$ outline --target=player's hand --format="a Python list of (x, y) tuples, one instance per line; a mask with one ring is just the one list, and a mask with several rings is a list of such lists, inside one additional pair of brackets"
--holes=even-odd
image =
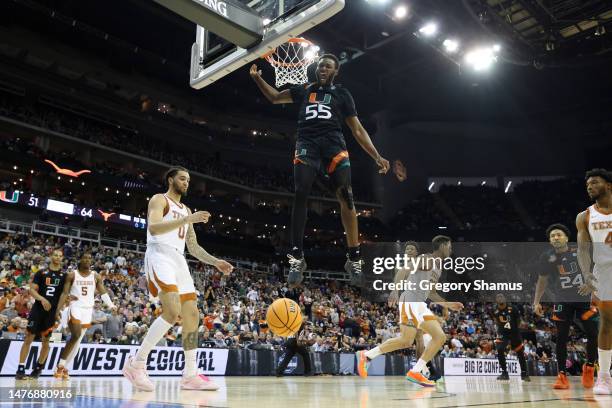
[(260, 78), (262, 74), (261, 70), (258, 70), (258, 68), (256, 64), (252, 64), (251, 68), (250, 69), (250, 75), (253, 79)]
[(188, 222), (192, 224), (199, 223), (207, 223), (209, 219), (211, 214), (209, 212), (205, 211), (198, 211), (188, 216)]
[(446, 302), (444, 306), (453, 311), (459, 311), (463, 309), (464, 307), (464, 305), (460, 302)]
[(390, 167), (389, 161), (383, 158), (384, 157), (380, 157), (376, 160), (376, 164), (380, 167), (379, 172), (379, 174), (386, 174), (388, 171)]
[(539, 303), (537, 303), (533, 305), (533, 310), (536, 315), (541, 317), (542, 315), (543, 317), (543, 312), (542, 305)]
[(585, 275), (585, 283), (579, 287), (578, 291), (579, 295), (584, 296), (596, 291), (597, 289), (597, 281), (593, 274), (591, 273)]
[(51, 304), (47, 299), (43, 299), (41, 302), (42, 305), (44, 310), (47, 311), (49, 311), (51, 308)]
[(234, 267), (228, 262), (224, 260), (218, 260), (216, 264), (215, 263), (215, 267), (225, 275), (229, 275), (233, 270)]

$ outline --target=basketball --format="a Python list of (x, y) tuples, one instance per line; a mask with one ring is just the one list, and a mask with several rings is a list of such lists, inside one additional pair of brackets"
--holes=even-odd
[(283, 337), (287, 337), (295, 334), (299, 329), (302, 323), (302, 316), (300, 308), (298, 304), (292, 300), (287, 298), (280, 298), (275, 301), (268, 307), (266, 315), (267, 324), (274, 334)]

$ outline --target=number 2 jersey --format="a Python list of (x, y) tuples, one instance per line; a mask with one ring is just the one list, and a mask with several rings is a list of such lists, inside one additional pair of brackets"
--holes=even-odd
[(309, 139), (318, 139), (329, 135), (331, 137), (339, 135), (342, 137), (342, 124), (346, 118), (357, 115), (353, 98), (349, 91), (341, 85), (321, 86), (315, 83), (297, 86), (290, 88), (292, 99), (294, 103), (299, 105), (298, 132), (298, 140)]
[(53, 313), (54, 315), (56, 308), (57, 310), (59, 300), (64, 288), (65, 281), (67, 274), (61, 270), (54, 271), (49, 269), (48, 270), (36, 272), (32, 282), (38, 286), (38, 293), (51, 303), (51, 309), (49, 312), (45, 311), (40, 302), (36, 300), (33, 306), (33, 310), (37, 309), (38, 312)]
[(579, 287), (583, 285), (583, 277), (578, 263), (577, 248), (574, 246), (568, 246), (568, 250), (564, 252), (557, 252), (553, 247), (542, 255), (539, 276), (548, 276), (548, 289), (552, 296), (552, 300), (556, 303), (574, 303), (572, 302), (586, 303), (590, 302), (590, 295), (583, 296), (578, 293)]

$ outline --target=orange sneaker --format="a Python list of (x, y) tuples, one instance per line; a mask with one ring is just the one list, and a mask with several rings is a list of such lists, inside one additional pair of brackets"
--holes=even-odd
[(434, 387), (436, 383), (435, 382), (428, 379), (422, 374), (418, 372), (409, 371), (406, 375), (406, 379), (411, 382), (418, 384), (424, 387)]
[(553, 386), (553, 389), (569, 389), (570, 387), (569, 382), (567, 378), (565, 373), (562, 372), (558, 374), (557, 379)]
[(582, 368), (582, 383), (583, 387), (588, 389), (593, 388), (594, 384), (594, 374), (595, 368), (594, 366), (590, 366), (585, 363)]
[(368, 374), (367, 372), (369, 364), (368, 360), (366, 356), (366, 351), (362, 350), (356, 353), (357, 361), (357, 369), (358, 373), (361, 378), (367, 378)]
[(53, 375), (55, 377), (53, 378), (59, 379), (66, 380), (70, 378), (68, 374), (68, 371), (62, 366), (60, 366), (58, 365)]

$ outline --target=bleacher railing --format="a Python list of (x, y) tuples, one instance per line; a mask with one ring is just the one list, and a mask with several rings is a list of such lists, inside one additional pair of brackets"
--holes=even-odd
[[(132, 252), (144, 256), (146, 249), (146, 244), (140, 242), (120, 240), (112, 238), (103, 237), (99, 231), (83, 229), (64, 225), (35, 221), (29, 223), (14, 221), (6, 219), (0, 219), (0, 232), (15, 233), (24, 233), (29, 234), (34, 233), (65, 238), (97, 245), (104, 249), (111, 249), (116, 254), (122, 251)], [(305, 274), (305, 278), (309, 280), (325, 280), (348, 281), (349, 277), (344, 271), (308, 270)], [(249, 270), (256, 273), (271, 274), (271, 268), (269, 265), (228, 258), (227, 261), (231, 263), (237, 268)], [(195, 265), (198, 261), (188, 256), (187, 259), (190, 265)], [(288, 268), (282, 267), (284, 277), (288, 276)]]

